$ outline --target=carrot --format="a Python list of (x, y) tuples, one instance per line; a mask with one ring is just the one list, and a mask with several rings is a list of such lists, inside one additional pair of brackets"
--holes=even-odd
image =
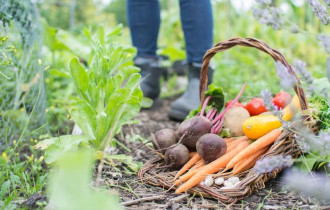
[(235, 140), (234, 140), (227, 145), (227, 151), (229, 151), (233, 149), (234, 148), (243, 141), (247, 141), (249, 140), (248, 137), (244, 136), (239, 138)]
[(182, 175), (179, 179), (175, 181), (174, 185), (178, 186), (181, 183), (186, 181), (196, 174), (202, 167), (198, 168), (196, 168), (188, 171), (186, 174)]
[(266, 147), (258, 151), (250, 156), (245, 158), (239, 162), (234, 166), (233, 171), (232, 171), (234, 175), (241, 173), (241, 172), (251, 168), (255, 165), (255, 163), (261, 155), (265, 153), (268, 149), (270, 147)]
[(175, 179), (184, 173), (196, 163), (201, 159), (201, 158), (198, 153), (195, 153), (191, 158), (178, 172), (174, 178)]
[(190, 172), (188, 172), (179, 178), (179, 180), (176, 180), (174, 184), (175, 185), (177, 186), (178, 185), (183, 182), (187, 181), (189, 179), (197, 172), (199, 171), (195, 169), (198, 169), (204, 166), (205, 165), (205, 161), (202, 159), (196, 163), (195, 166), (192, 167), (189, 171)]
[(198, 168), (199, 168), (205, 165), (205, 163), (203, 159), (200, 160), (192, 167), (189, 169), (192, 170)]
[(266, 147), (274, 142), (280, 135), (282, 131), (280, 130), (282, 129), (274, 129), (265, 135), (261, 137), (255, 141), (246, 148), (243, 150), (238, 154), (227, 164), (226, 169), (227, 170), (233, 168), (235, 164), (236, 164), (243, 159), (255, 153), (261, 149)]
[(195, 152), (190, 152), (189, 154), (189, 158), (191, 158), (197, 153)]
[[(188, 172), (180, 177), (179, 180), (176, 180), (175, 183), (176, 186), (183, 182), (187, 181), (189, 179), (193, 176), (199, 171), (194, 169), (200, 168), (202, 167), (199, 167), (195, 166), (197, 167), (192, 167), (189, 172)], [(202, 166), (206, 165), (205, 164), (204, 160), (202, 159), (199, 161), (203, 161), (203, 165), (200, 166)], [(225, 154), (229, 153), (231, 151), (227, 149), (226, 153)], [(248, 145), (247, 143), (246, 148)], [(243, 147), (242, 149), (244, 149)], [(196, 164), (197, 166), (197, 163)]]
[(212, 162), (198, 169), (194, 169), (197, 170), (197, 171), (194, 176), (193, 176), (187, 181), (178, 188), (175, 192), (177, 194), (181, 193), (195, 186), (205, 179), (207, 175), (212, 174), (219, 171), (221, 169), (225, 167), (230, 160), (244, 148), (248, 146), (250, 144), (246, 141), (242, 141), (236, 148), (229, 152)]
[(227, 144), (233, 141), (233, 138), (229, 137), (231, 138), (223, 138), (223, 139), (226, 143)]

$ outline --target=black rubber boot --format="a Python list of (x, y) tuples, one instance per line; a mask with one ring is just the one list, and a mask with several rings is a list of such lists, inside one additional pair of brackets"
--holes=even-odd
[[(199, 104), (200, 104), (199, 91), (200, 75), (200, 71), (201, 67), (191, 64), (189, 64), (188, 79), (188, 85), (186, 90), (185, 93), (172, 103), (171, 106), (170, 110), (168, 114), (170, 118), (177, 120), (183, 121), (189, 113), (190, 111), (195, 109), (198, 108)], [(213, 69), (209, 67), (208, 76), (208, 84), (211, 84), (212, 82)]]
[(134, 62), (135, 66), (139, 67), (142, 70), (140, 71), (141, 77), (141, 84), (140, 84), (144, 97), (147, 97), (153, 100), (157, 99), (159, 97), (160, 91), (160, 77), (162, 73), (162, 69), (160, 64), (160, 60), (157, 58), (136, 58)]
[(181, 61), (175, 61), (172, 66), (172, 68), (177, 75), (179, 76), (183, 76), (187, 74), (188, 70), (188, 63), (187, 65), (186, 61), (179, 60)]

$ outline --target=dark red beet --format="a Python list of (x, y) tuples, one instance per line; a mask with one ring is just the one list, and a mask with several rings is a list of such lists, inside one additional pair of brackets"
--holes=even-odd
[(167, 149), (165, 153), (165, 163), (171, 167), (177, 169), (183, 166), (189, 159), (189, 152), (187, 148), (187, 147), (182, 144), (178, 144), (178, 145), (172, 148)]
[(196, 143), (201, 136), (207, 133), (209, 133), (211, 128), (212, 128), (212, 124), (210, 120), (203, 116), (196, 116), (182, 122), (179, 127), (178, 131), (178, 135), (180, 139), (182, 135), (185, 135), (182, 141), (183, 144), (188, 147), (192, 149), (196, 149)]
[(211, 162), (215, 160), (225, 154), (227, 149), (226, 142), (219, 136), (215, 134), (206, 134), (202, 136), (201, 136), (197, 142), (196, 144), (196, 148), (199, 155), (207, 162)]
[(177, 136), (175, 132), (171, 129), (170, 129), (164, 128), (166, 129), (162, 129), (156, 132), (155, 133), (155, 139), (153, 142), (154, 147), (158, 150), (159, 150), (163, 153), (165, 153), (165, 150), (176, 143), (177, 141)]

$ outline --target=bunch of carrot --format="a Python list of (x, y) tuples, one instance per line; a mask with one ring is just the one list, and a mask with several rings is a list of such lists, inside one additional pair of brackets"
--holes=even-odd
[(223, 172), (231, 170), (232, 174), (238, 174), (253, 167), (259, 157), (267, 151), (272, 143), (281, 135), (282, 130), (279, 128), (271, 131), (250, 144), (249, 143), (249, 139), (245, 136), (239, 138), (235, 140), (233, 138), (229, 138), (225, 139), (227, 146), (227, 150), (225, 154), (219, 158), (210, 163), (206, 164), (204, 162), (198, 154), (199, 153), (193, 153), (190, 159), (178, 172), (175, 177), (175, 182), (174, 184), (178, 186), (182, 183), (174, 193), (178, 194), (188, 190), (197, 185), (202, 181), (209, 175), (222, 171)]

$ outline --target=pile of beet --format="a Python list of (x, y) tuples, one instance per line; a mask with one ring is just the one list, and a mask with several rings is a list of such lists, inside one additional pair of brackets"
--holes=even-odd
[(224, 121), (224, 116), (227, 111), (234, 106), (242, 94), (247, 84), (244, 84), (238, 95), (230, 103), (224, 110), (223, 108), (224, 102), (224, 98), (222, 90), (210, 84), (208, 91), (205, 92), (206, 98), (202, 106), (190, 113), (186, 120), (181, 123), (177, 131), (167, 128), (157, 131), (154, 136), (153, 144), (156, 149), (164, 154), (165, 163), (170, 167), (176, 169), (181, 167), (190, 159), (189, 152), (197, 151), (201, 158), (207, 163), (215, 160), (226, 153), (227, 148), (225, 140), (219, 135), (222, 129)]

